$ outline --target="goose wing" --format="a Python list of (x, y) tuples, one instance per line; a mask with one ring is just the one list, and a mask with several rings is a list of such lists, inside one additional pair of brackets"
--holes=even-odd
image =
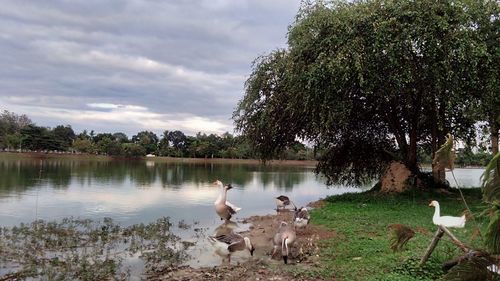
[(231, 214), (235, 214), (237, 212), (241, 210), (242, 209), (238, 207), (228, 201), (225, 202), (226, 204), (230, 209)]
[(310, 218), (310, 216), (306, 208), (301, 208), (300, 210), (295, 213), (295, 219), (302, 219), (309, 220)]
[(275, 198), (281, 201), (285, 204), (289, 204), (290, 201), (288, 197), (283, 195), (281, 195)]
[(230, 245), (242, 241), (244, 242), (244, 240), (242, 236), (238, 234), (232, 233), (228, 233), (230, 234), (226, 234), (220, 235), (215, 237), (215, 239), (226, 244)]

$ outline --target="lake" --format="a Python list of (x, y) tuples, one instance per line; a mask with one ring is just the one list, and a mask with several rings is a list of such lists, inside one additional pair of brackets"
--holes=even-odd
[[(140, 223), (154, 222), (157, 218), (168, 216), (175, 225), (180, 221), (205, 229), (210, 235), (221, 222), (214, 210), (213, 204), (220, 191), (212, 183), (217, 179), (235, 186), (228, 193), (228, 200), (243, 209), (235, 215), (235, 221), (254, 215), (262, 215), (272, 213), (276, 207), (274, 198), (282, 194), (290, 197), (298, 207), (327, 196), (349, 192), (358, 192), (369, 187), (352, 188), (340, 185), (327, 187), (324, 178), (315, 174), (311, 167), (291, 166), (268, 166), (244, 164), (202, 164), (168, 163), (145, 160), (137, 161), (100, 161), (63, 159), (8, 158), (0, 156), (0, 225), (11, 226), (24, 222), (31, 222), (37, 219), (52, 220), (60, 220), (65, 217), (88, 218), (98, 220), (108, 217), (125, 226)], [(202, 244), (194, 247), (190, 252), (197, 258), (193, 258), (187, 263), (194, 266), (216, 265), (221, 261), (212, 254), (205, 253), (206, 245)], [(455, 169), (455, 175), (461, 186), (480, 186), (479, 179), (483, 169)], [(193, 231), (176, 227), (177, 234), (184, 239), (193, 239)], [(447, 179), (454, 185), (451, 175), (447, 173)]]

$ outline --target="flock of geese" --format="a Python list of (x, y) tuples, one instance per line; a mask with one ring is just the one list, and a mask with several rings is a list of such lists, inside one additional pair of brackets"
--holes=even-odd
[[(303, 207), (299, 208), (286, 196), (282, 195), (276, 198), (276, 203), (277, 211), (285, 209), (287, 206), (292, 205), (295, 212), (294, 217), (293, 224), (282, 221), (273, 238), (273, 251), (270, 258), (275, 257), (281, 246), (281, 252), (284, 263), (287, 265), (290, 248), (295, 242), (297, 237), (296, 228), (303, 228), (309, 223), (310, 217), (307, 208)], [(241, 251), (248, 250), (252, 257), (255, 248), (250, 239), (236, 233), (231, 232), (227, 233), (208, 237), (209, 241), (215, 248), (216, 253), (231, 262), (231, 254), (237, 251)], [(233, 215), (238, 212), (241, 208), (230, 203), (227, 199), (227, 191), (233, 188), (231, 184), (224, 185), (218, 180), (213, 183), (220, 189), (220, 193), (214, 204), (217, 215), (227, 224), (234, 223), (230, 221)], [(428, 205), (435, 208), (435, 212), (433, 218), (434, 225), (441, 225), (446, 227), (463, 228), (466, 221), (465, 215), (460, 217), (444, 216), (440, 216), (440, 207), (438, 201), (433, 201)]]
[[(297, 237), (296, 228), (303, 228), (309, 223), (310, 217), (307, 208), (303, 207), (298, 209), (292, 201), (287, 197), (282, 195), (276, 198), (277, 211), (284, 209), (289, 205), (293, 205), (295, 211), (294, 216), (293, 224), (282, 221), (273, 239), (273, 250), (271, 258), (275, 257), (280, 247), (283, 260), (287, 265), (290, 248), (295, 242)], [(230, 264), (231, 259), (231, 254), (237, 251), (241, 251), (248, 250), (252, 257), (255, 248), (249, 238), (236, 233), (229, 233), (208, 237), (209, 241), (215, 248), (215, 252), (223, 258), (227, 258)], [(230, 220), (233, 215), (241, 209), (230, 203), (227, 199), (227, 191), (233, 188), (231, 184), (224, 185), (218, 180), (213, 183), (221, 190), (219, 195), (214, 203), (216, 212), (219, 217), (227, 223), (231, 223)]]

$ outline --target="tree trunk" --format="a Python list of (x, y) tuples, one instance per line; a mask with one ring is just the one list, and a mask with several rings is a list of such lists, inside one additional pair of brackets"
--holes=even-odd
[(411, 126), (409, 134), (409, 143), (407, 157), (407, 164), (408, 169), (413, 173), (418, 174), (417, 155), (418, 127), (419, 122), (420, 118), (420, 110), (421, 100), (419, 95), (413, 99), (413, 104), (414, 110), (411, 122)]
[[(445, 106), (443, 101), (439, 101), (439, 107), (436, 111), (436, 108), (434, 112), (436, 118), (434, 123), (432, 135), (433, 139), (432, 144), (433, 142), (432, 149), (433, 147), (432, 158), (434, 159), (436, 151), (445, 143), (445, 134), (446, 136), (445, 127), (445, 113), (444, 108)], [(435, 166), (433, 162), (432, 167), (432, 171), (434, 182), (439, 183), (446, 183), (445, 172), (445, 168), (441, 166), (436, 165)]]
[[(432, 127), (431, 132), (431, 149), (432, 153), (430, 154), (433, 160), (436, 152), (444, 142), (443, 133), (439, 131), (438, 125), (437, 110), (435, 105), (434, 105), (432, 113), (433, 114), (432, 119), (435, 120)], [(432, 162), (432, 173), (434, 182), (439, 183), (445, 183), (445, 173), (444, 168), (439, 167)]]
[(490, 135), (492, 151), (492, 154), (495, 155), (498, 153), (499, 149), (499, 123), (494, 119), (490, 121)]
[(407, 165), (408, 169), (414, 173), (418, 173), (417, 158), (417, 132), (416, 128), (412, 128), (410, 132), (410, 139), (409, 143), (408, 152)]
[(399, 149), (401, 152), (403, 159), (407, 159), (408, 151), (408, 145), (406, 140), (405, 133), (401, 125), (400, 118), (396, 112), (397, 105), (395, 100), (393, 100), (389, 108), (386, 112), (386, 118), (388, 122), (391, 131), (394, 135), (396, 139)]
[[(432, 171), (434, 182), (439, 183), (443, 183), (443, 185), (446, 181), (446, 179), (445, 168), (439, 165), (434, 165), (436, 164), (432, 163)], [(439, 134), (438, 132), (438, 139), (436, 142), (436, 149), (434, 150), (432, 156), (434, 160), (435, 154), (436, 152), (445, 141), (444, 142), (444, 137), (440, 137), (445, 134)]]

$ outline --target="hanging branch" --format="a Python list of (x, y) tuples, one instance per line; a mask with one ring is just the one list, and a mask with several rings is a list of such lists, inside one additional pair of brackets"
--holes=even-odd
[(447, 134), (447, 139), (445, 143), (441, 146), (439, 150), (436, 151), (435, 156), (433, 160), (433, 164), (438, 166), (440, 168), (446, 168), (450, 170), (456, 186), (460, 194), (462, 200), (467, 210), (476, 224), (476, 228), (477, 228), (479, 232), (479, 236), (482, 237), (481, 232), (475, 220), (475, 217), (470, 209), (462, 192), (454, 174), (454, 169), (455, 151), (453, 147), (453, 138), (451, 134)]

